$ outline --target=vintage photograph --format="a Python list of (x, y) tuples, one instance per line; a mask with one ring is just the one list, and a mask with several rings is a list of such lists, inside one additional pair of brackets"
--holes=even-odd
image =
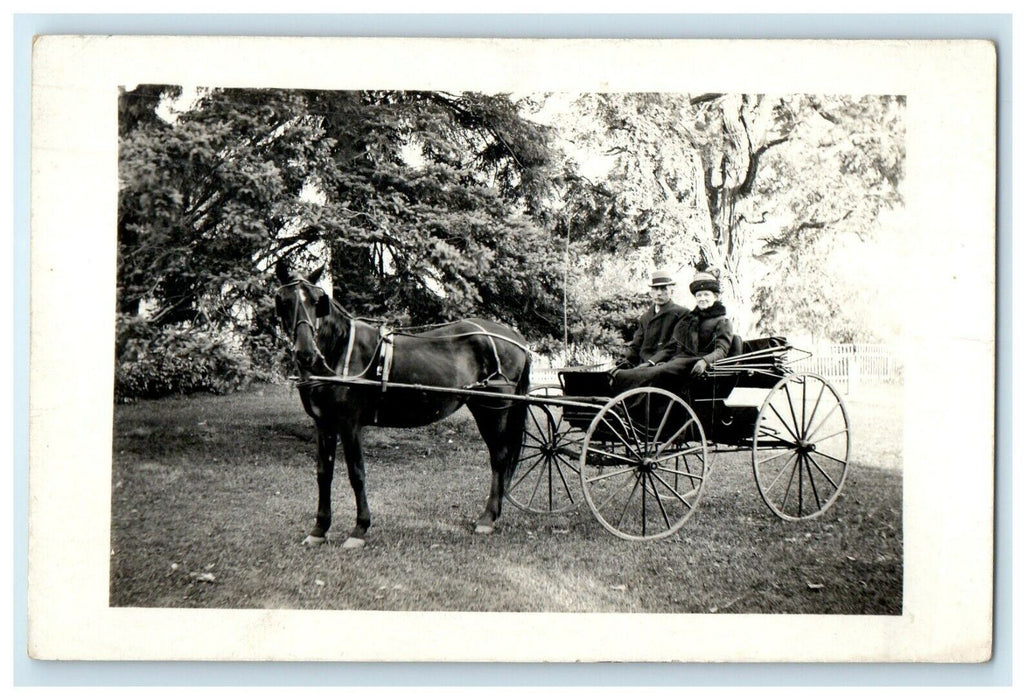
[(991, 654), (993, 590), (994, 202), (994, 49), (983, 42), (663, 42), (112, 37), (37, 41), (34, 64), (29, 646), (32, 658), (397, 661), (981, 661)]
[(387, 91), (299, 91), (139, 85), (120, 91), (117, 321), (112, 485), (111, 604), (118, 606), (578, 612), (901, 614), (903, 582), (901, 368), (897, 269), (904, 207), (906, 98), (900, 96), (602, 93), (503, 94)]

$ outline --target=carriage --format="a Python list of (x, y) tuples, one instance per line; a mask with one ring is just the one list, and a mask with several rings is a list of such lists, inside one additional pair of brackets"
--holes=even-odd
[(526, 512), (562, 514), (578, 506), (577, 491), (598, 521), (611, 533), (629, 540), (660, 539), (679, 531), (699, 505), (716, 455), (749, 451), (754, 480), (763, 502), (775, 515), (788, 521), (815, 518), (829, 509), (844, 487), (849, 461), (849, 423), (844, 403), (835, 388), (819, 374), (792, 372), (791, 365), (808, 354), (789, 345), (783, 338), (765, 338), (744, 342), (736, 336), (729, 356), (714, 363), (701, 380), (693, 379), (683, 392), (644, 386), (617, 393), (612, 390), (609, 372), (569, 368), (558, 372), (559, 384), (531, 388), (530, 396), (543, 398), (529, 405), (522, 456), (507, 493), (508, 501)]
[(344, 547), (363, 547), (370, 521), (361, 438), (362, 426), (414, 427), (434, 422), (467, 405), (489, 450), (492, 475), (490, 494), (474, 529), (481, 534), (493, 531), (504, 498), (523, 511), (561, 514), (577, 506), (577, 484), (591, 512), (608, 531), (629, 541), (665, 538), (681, 529), (700, 503), (715, 456), (725, 452), (750, 451), (755, 482), (765, 504), (783, 520), (815, 518), (830, 507), (844, 487), (849, 461), (849, 425), (843, 401), (833, 386), (817, 374), (792, 372), (790, 366), (804, 354), (779, 337), (744, 342), (735, 336), (728, 356), (711, 364), (705, 375), (671, 391), (651, 386), (615, 392), (608, 372), (572, 368), (559, 372), (559, 385), (530, 387), (531, 353), (518, 332), (484, 319), (471, 319), (419, 329), (388, 330), (356, 319), (316, 284), (322, 269), (301, 277), (278, 263), (275, 308), (302, 377), (297, 382), (302, 404), (317, 426), (317, 521), (304, 543), (321, 545), (331, 524), (331, 489), (337, 445), (341, 442), (356, 503), (356, 523)]

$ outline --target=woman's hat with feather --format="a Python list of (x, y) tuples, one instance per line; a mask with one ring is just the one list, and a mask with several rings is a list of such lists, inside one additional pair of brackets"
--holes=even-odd
[(707, 290), (717, 294), (721, 294), (721, 285), (720, 281), (721, 273), (721, 269), (714, 267), (707, 267), (703, 264), (697, 271), (690, 284), (690, 291), (694, 294), (699, 291)]

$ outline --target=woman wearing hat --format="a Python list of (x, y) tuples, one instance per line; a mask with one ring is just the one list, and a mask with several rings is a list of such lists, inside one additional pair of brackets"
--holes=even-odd
[(626, 367), (650, 366), (656, 364), (664, 359), (664, 348), (672, 336), (675, 327), (688, 312), (687, 308), (674, 303), (671, 299), (674, 283), (674, 277), (665, 270), (656, 270), (651, 277), (649, 293), (653, 304), (641, 315), (633, 338), (626, 348), (625, 355), (619, 366)]
[(656, 386), (683, 393), (691, 377), (701, 377), (713, 362), (727, 356), (733, 336), (731, 323), (727, 317), (725, 308), (719, 299), (720, 291), (719, 270), (698, 271), (689, 286), (698, 304), (675, 327), (671, 338), (660, 353), (653, 358), (656, 364), (614, 373), (614, 386), (619, 390), (648, 385)]

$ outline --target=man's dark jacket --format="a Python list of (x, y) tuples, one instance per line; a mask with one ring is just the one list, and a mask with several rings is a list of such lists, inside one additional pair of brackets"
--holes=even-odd
[(632, 340), (627, 347), (624, 359), (633, 366), (647, 362), (659, 362), (664, 359), (663, 352), (664, 347), (670, 339), (678, 322), (689, 313), (688, 309), (669, 301), (660, 308), (659, 312), (655, 312), (652, 304), (639, 319), (637, 328)]

